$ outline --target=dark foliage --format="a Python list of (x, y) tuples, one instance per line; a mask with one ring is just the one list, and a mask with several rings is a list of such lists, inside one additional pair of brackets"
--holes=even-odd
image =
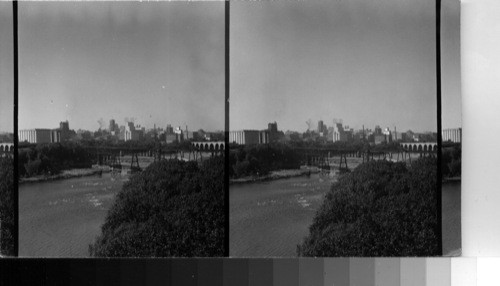
[(34, 147), (18, 149), (19, 155), (18, 159), (19, 173), (21, 177), (40, 175), (46, 175), (57, 174), (62, 170), (74, 168), (91, 168), (91, 155), (80, 145), (75, 143), (65, 143), (63, 144), (39, 144)]
[(442, 148), (442, 163), (441, 168), (443, 177), (461, 177), (461, 146), (455, 146), (452, 148)]
[(242, 148), (234, 149), (230, 157), (230, 176), (234, 178), (251, 175), (264, 175), (274, 170), (285, 169), (296, 169), (300, 168), (300, 157), (299, 153), (288, 146), (284, 144), (276, 144), (274, 145), (253, 145)]
[(395, 163), (384, 161), (372, 161), (360, 165), (352, 172), (341, 177), (338, 182), (333, 185), (323, 204), (316, 214), (312, 224), (309, 229), (310, 233), (297, 249), (299, 256), (437, 256), (439, 238), (436, 234), (437, 226), (436, 174), (437, 168), (435, 158), (421, 158), (413, 163), (408, 169), (404, 163)]
[(134, 176), (126, 183), (109, 212), (102, 227), (102, 233), (89, 248), (91, 257), (197, 257), (220, 256), (224, 255), (224, 159), (220, 157), (215, 157), (203, 162), (201, 166), (194, 162), (186, 162), (174, 160), (165, 160), (151, 164), (146, 170)]
[(12, 158), (0, 158), (0, 203), (1, 239), (0, 243), (1, 247), (1, 253), (5, 255), (14, 255), (14, 239), (13, 235), (14, 231), (14, 197), (15, 195), (13, 185), (13, 176), (14, 164)]

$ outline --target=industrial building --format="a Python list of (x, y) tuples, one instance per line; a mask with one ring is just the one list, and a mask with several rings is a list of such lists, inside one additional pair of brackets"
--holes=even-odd
[(450, 141), (456, 143), (461, 143), (462, 135), (462, 128), (455, 128), (451, 129), (444, 129), (442, 132), (442, 141), (445, 142)]
[(353, 134), (352, 130), (346, 130), (342, 125), (342, 123), (334, 123), (332, 135), (333, 137), (333, 142), (337, 142), (339, 141), (344, 142), (351, 141), (353, 138)]
[(39, 143), (56, 143), (61, 142), (61, 133), (59, 129), (29, 129), (25, 130), (19, 130), (18, 134), (19, 138), (19, 142), (26, 142), (38, 144)]
[(235, 143), (241, 145), (267, 144), (269, 143), (269, 131), (267, 130), (261, 130), (263, 131), (255, 130), (243, 130), (239, 131), (230, 131), (229, 135), (229, 139), (230, 143)]

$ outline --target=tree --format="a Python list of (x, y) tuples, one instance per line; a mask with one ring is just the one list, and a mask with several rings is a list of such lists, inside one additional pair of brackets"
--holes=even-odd
[(141, 257), (189, 257), (220, 256), (224, 255), (224, 159), (220, 157), (215, 157), (203, 162), (201, 166), (194, 162), (187, 162), (175, 160), (165, 160), (151, 164), (146, 170), (133, 176), (118, 195), (101, 228), (102, 232), (89, 248), (91, 256), (102, 257), (124, 257), (128, 256)]
[(0, 243), (1, 247), (1, 253), (7, 255), (14, 255), (14, 239), (13, 235), (15, 226), (14, 221), (14, 197), (15, 195), (13, 185), (13, 175), (14, 163), (11, 158), (0, 158), (0, 203), (1, 239)]
[(313, 222), (309, 229), (309, 234), (297, 249), (299, 256), (430, 256), (439, 255), (438, 250), (439, 237), (437, 236), (436, 177), (437, 166), (435, 158), (421, 158), (407, 168), (404, 163), (396, 163), (384, 161), (372, 161), (360, 165), (352, 172), (340, 178), (338, 183), (334, 184), (314, 218)]

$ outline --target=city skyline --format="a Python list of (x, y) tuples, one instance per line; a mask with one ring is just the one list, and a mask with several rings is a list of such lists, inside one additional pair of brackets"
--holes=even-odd
[[(342, 118), (352, 127), (360, 129), (363, 123), (376, 121), (385, 126), (399, 126), (405, 130), (436, 132), (437, 128), (435, 3), (427, 1), (398, 1), (398, 5), (394, 5), (394, 1), (385, 0), (374, 3), (363, 1), (331, 2), (310, 2), (232, 3), (230, 45), (231, 85), (230, 130), (249, 129), (253, 126), (263, 126), (269, 122), (280, 121), (283, 130), (305, 128), (307, 119), (316, 118), (329, 123), (334, 118)], [(442, 51), (442, 91), (442, 127), (452, 128), (461, 126), (459, 30), (459, 3), (443, 0)]]
[[(394, 131), (395, 126), (398, 133), (399, 132), (404, 132), (411, 131), (417, 133), (436, 133), (436, 130), (417, 130), (413, 128), (400, 128), (396, 125), (390, 126), (377, 123), (363, 124), (359, 127), (355, 127), (342, 119), (338, 118), (331, 120), (331, 123), (321, 119), (317, 120), (311, 120), (310, 128), (307, 127), (294, 129), (284, 129), (280, 127), (280, 123), (276, 121), (269, 122), (264, 126), (254, 126), (249, 128), (239, 129), (230, 129), (230, 131), (253, 130), (267, 130), (270, 123), (276, 123), (278, 131), (286, 132), (287, 131), (296, 132), (317, 131), (317, 128), (319, 121), (323, 121), (323, 125), (328, 128), (333, 127), (335, 120), (339, 120), (342, 122), (335, 122), (337, 123), (341, 123), (344, 128), (348, 128), (357, 131), (364, 129), (374, 131), (375, 127), (379, 127), (383, 129), (387, 128), (391, 131)], [(443, 130), (450, 128), (443, 128)], [(462, 128), (460, 127), (454, 127), (457, 128)]]
[(98, 129), (97, 119), (108, 117), (111, 112), (119, 123), (123, 118), (132, 116), (143, 125), (152, 125), (159, 122), (194, 126), (211, 130), (224, 129), (224, 3), (181, 3), (177, 2), (147, 3), (132, 2), (126, 3), (77, 2), (73, 3), (19, 3), (19, 129), (28, 129), (43, 126), (57, 126), (60, 121), (78, 122), (78, 128), (90, 130)]
[[(111, 119), (120, 127), (125, 127), (128, 122), (134, 123), (134, 126), (138, 126), (147, 130), (152, 130), (156, 127), (156, 130), (164, 129), (168, 126), (175, 127), (181, 127), (184, 131), (186, 127), (191, 131), (196, 131), (202, 129), (207, 132), (223, 132), (223, 129), (205, 129), (192, 126), (193, 130), (187, 125), (168, 123), (157, 123), (153, 122), (151, 126), (141, 124), (140, 122), (136, 121), (134, 117), (127, 117), (121, 122), (113, 118), (105, 119), (101, 117), (102, 121), (96, 120), (96, 127), (93, 129), (86, 129), (73, 126), (70, 121), (62, 120), (56, 125), (52, 126), (39, 126), (32, 128), (19, 128), (19, 130), (40, 129), (56, 129), (60, 128), (60, 123), (65, 122), (69, 122), (69, 130), (79, 131), (77, 130), (89, 131), (108, 130)], [(126, 121), (127, 118), (129, 121)]]

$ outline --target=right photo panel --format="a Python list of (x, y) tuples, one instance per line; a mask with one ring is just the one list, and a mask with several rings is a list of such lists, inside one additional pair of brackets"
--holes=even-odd
[[(230, 155), (229, 159), (230, 185), (229, 191), (230, 209), (230, 257), (437, 256), (461, 255), (460, 226), (461, 106), (460, 92), (459, 1), (446, 0), (441, 2), (441, 122), (442, 130), (438, 130), (439, 86), (437, 71), (437, 9), (435, 0), (404, 1), (396, 0), (368, 1), (351, 0), (347, 1), (314, 1), (232, 2), (230, 6)], [(439, 132), (444, 146), (439, 157)]]

